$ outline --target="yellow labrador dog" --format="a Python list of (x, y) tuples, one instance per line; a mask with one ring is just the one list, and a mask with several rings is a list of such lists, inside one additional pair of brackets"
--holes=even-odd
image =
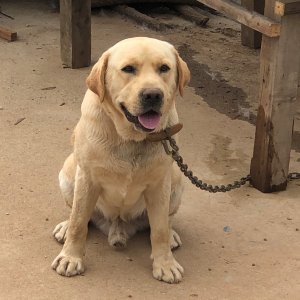
[(83, 100), (80, 119), (74, 131), (74, 152), (67, 158), (59, 175), (60, 186), (64, 200), (72, 209), (70, 219), (57, 225), (53, 233), (57, 241), (64, 242), (63, 249), (51, 265), (60, 275), (73, 276), (84, 272), (83, 259), (88, 228), (88, 223), (91, 219), (108, 237), (109, 244), (114, 247), (125, 247), (128, 237), (150, 225), (153, 266), (153, 275), (156, 279), (171, 283), (178, 282), (182, 280), (183, 269), (173, 256), (171, 249), (181, 246), (180, 236), (172, 229), (171, 219), (178, 209), (182, 192), (181, 177), (170, 156), (166, 155), (160, 142), (151, 142), (146, 138), (151, 134), (159, 132), (179, 122), (174, 101), (178, 90), (182, 96), (183, 89), (189, 81), (190, 73), (185, 62), (181, 59), (173, 46), (167, 42), (145, 37), (138, 37), (123, 40), (106, 51), (95, 65), (87, 79), (88, 89)]

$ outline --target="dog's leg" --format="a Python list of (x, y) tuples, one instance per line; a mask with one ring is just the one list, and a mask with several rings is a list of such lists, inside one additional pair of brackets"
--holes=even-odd
[(152, 186), (145, 191), (146, 204), (149, 220), (151, 231), (152, 256), (153, 262), (153, 275), (156, 279), (171, 283), (176, 283), (182, 280), (183, 269), (175, 259), (171, 251), (170, 246), (169, 214), (169, 210), (171, 185), (171, 174), (166, 174), (166, 176), (159, 181), (155, 186)]
[(64, 245), (62, 250), (52, 263), (52, 268), (55, 269), (58, 274), (66, 276), (73, 276), (84, 272), (84, 268), (82, 260), (85, 250), (85, 244), (88, 228), (87, 226), (96, 203), (99, 194), (97, 189), (94, 187), (88, 174), (77, 165), (75, 180), (74, 198), (71, 215), (69, 221), (69, 225)]

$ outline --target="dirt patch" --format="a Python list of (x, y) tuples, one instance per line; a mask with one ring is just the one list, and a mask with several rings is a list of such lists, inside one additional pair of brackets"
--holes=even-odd
[[(195, 93), (203, 98), (203, 100), (211, 107), (215, 109), (220, 113), (225, 114), (235, 121), (236, 119), (246, 121), (253, 125), (256, 125), (256, 112), (254, 112), (252, 107), (248, 100), (248, 96), (243, 89), (236, 87), (230, 85), (227, 80), (223, 78), (221, 73), (212, 70), (206, 65), (200, 63), (193, 57), (198, 54), (191, 46), (185, 43), (179, 47), (179, 52), (182, 57), (188, 64), (192, 74), (190, 85), (195, 89)], [(300, 132), (295, 130), (293, 133), (292, 149), (299, 153), (300, 151)], [(228, 32), (236, 32), (236, 30), (232, 30)], [(218, 31), (224, 34), (223, 30)]]
[(188, 64), (193, 74), (190, 84), (195, 90), (196, 94), (202, 97), (205, 102), (211, 107), (215, 109), (219, 112), (228, 116), (232, 119), (237, 119), (247, 121), (255, 125), (256, 117), (252, 111), (251, 113), (249, 104), (246, 100), (248, 95), (240, 88), (234, 87), (229, 84), (226, 79), (224, 79), (220, 73), (212, 71), (207, 65), (201, 64), (194, 59), (194, 55), (198, 53), (188, 45), (184, 44), (179, 47), (180, 55)]

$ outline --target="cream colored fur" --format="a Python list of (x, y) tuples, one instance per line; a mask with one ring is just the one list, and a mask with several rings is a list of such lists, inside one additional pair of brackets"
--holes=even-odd
[[(189, 70), (171, 44), (154, 39), (140, 37), (123, 40), (105, 52), (93, 68), (87, 80), (88, 89), (83, 100), (80, 119), (74, 131), (74, 151), (66, 160), (59, 176), (60, 187), (65, 201), (72, 208), (70, 218), (56, 226), (53, 233), (57, 240), (64, 243), (63, 249), (51, 265), (60, 275), (69, 276), (80, 274), (84, 271), (83, 258), (85, 251), (85, 242), (90, 219), (108, 236), (109, 243), (114, 247), (124, 247), (130, 236), (150, 225), (153, 263), (153, 277), (170, 283), (182, 281), (183, 269), (174, 258), (171, 249), (182, 245), (179, 236), (172, 228), (172, 215), (175, 214), (180, 204), (182, 189), (181, 177), (171, 158), (166, 155), (160, 142), (149, 142), (145, 140), (148, 133), (138, 128), (127, 120), (120, 106), (123, 102), (133, 115), (138, 115), (140, 111), (139, 94), (143, 88), (159, 88), (164, 94), (160, 123), (155, 130), (157, 132), (178, 122), (178, 118), (175, 105), (175, 97), (178, 90), (182, 94), (184, 86), (189, 82)], [(120, 69), (129, 64), (136, 66), (136, 74), (127, 74)], [(169, 72), (162, 73), (158, 71), (161, 64), (167, 64), (170, 68)]]

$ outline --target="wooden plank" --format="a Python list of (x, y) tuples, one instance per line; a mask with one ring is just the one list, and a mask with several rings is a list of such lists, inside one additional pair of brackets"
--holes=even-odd
[[(281, 21), (282, 25), (280, 38), (272, 39), (263, 35), (261, 54), (261, 84), (259, 96), (259, 104), (256, 129), (254, 149), (250, 172), (253, 186), (263, 192), (270, 192), (282, 190), (286, 189), (289, 165), (293, 126), (293, 120), (297, 106), (296, 104), (298, 84), (300, 69), (300, 14), (282, 16)], [(266, 2), (265, 13), (267, 16), (275, 18), (274, 9), (275, 0), (269, 0)]]
[(278, 37), (280, 34), (280, 29), (281, 25), (271, 19), (261, 15), (255, 12), (252, 12), (228, 0), (196, 0), (222, 13), (228, 17), (240, 23), (260, 32), (265, 35), (272, 37)]
[(300, 0), (281, 0), (275, 2), (275, 14), (278, 15), (283, 16), (289, 14), (300, 13)]
[(0, 38), (4, 39), (11, 42), (17, 40), (17, 32), (14, 32), (9, 29), (2, 27), (0, 27)]
[(119, 5), (127, 5), (144, 3), (148, 3), (169, 4), (180, 4), (191, 5), (195, 5), (197, 4), (197, 0), (142, 0), (144, 1), (138, 0), (92, 0), (92, 7), (101, 7)]
[(60, 25), (61, 47), (61, 56), (63, 64), (72, 68), (79, 68), (89, 66), (91, 61), (91, 0), (60, 0)]
[[(255, 49), (257, 49), (261, 47), (262, 34), (259, 32), (248, 27), (244, 25), (241, 25), (241, 39), (242, 45)], [(241, 0), (241, 5), (245, 8), (251, 11), (254, 11), (258, 13), (263, 15), (264, 14), (264, 10), (265, 0)]]

